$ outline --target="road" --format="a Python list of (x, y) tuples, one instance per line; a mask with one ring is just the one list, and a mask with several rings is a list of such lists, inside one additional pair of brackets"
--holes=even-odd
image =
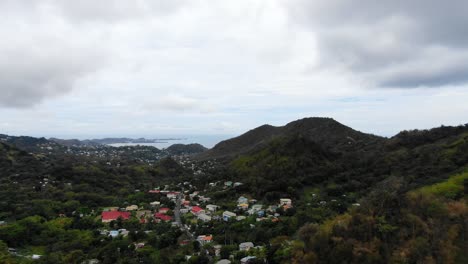
[(183, 197), (183, 191), (177, 196), (176, 200), (176, 204), (175, 208), (174, 213), (175, 220), (182, 231), (186, 233), (188, 237), (192, 240), (195, 240), (193, 234), (187, 229), (186, 229), (181, 220), (181, 216), (180, 212), (181, 206), (181, 201)]

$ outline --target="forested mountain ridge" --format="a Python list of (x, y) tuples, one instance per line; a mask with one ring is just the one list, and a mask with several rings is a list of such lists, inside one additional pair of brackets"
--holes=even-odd
[(244, 134), (234, 138), (220, 142), (211, 149), (197, 156), (200, 159), (210, 159), (214, 158), (223, 159), (230, 159), (240, 155), (248, 153), (253, 150), (260, 149), (268, 144), (272, 140), (277, 137), (284, 137), (301, 136), (317, 143), (333, 151), (338, 151), (354, 149), (383, 142), (384, 138), (373, 135), (363, 133), (352, 129), (330, 118), (306, 118), (291, 122), (284, 126), (276, 127), (269, 125), (264, 125), (249, 131)]
[[(425, 130), (404, 131), (393, 137), (388, 139), (360, 133), (338, 125), (333, 121), (326, 121), (329, 126), (338, 127), (335, 131), (342, 131), (334, 135), (323, 133), (323, 128), (313, 130), (300, 120), (285, 126), (292, 131), (298, 131), (297, 127), (302, 127), (304, 132), (296, 134), (284, 133), (288, 136), (277, 136), (272, 138), (246, 153), (227, 160), (228, 167), (233, 173), (233, 179), (249, 182), (248, 186), (252, 186), (251, 191), (274, 199), (283, 194), (290, 194), (300, 195), (300, 190), (306, 186), (321, 185), (329, 186), (330, 190), (339, 193), (345, 191), (360, 191), (365, 193), (368, 188), (390, 176), (405, 177), (411, 186), (419, 186), (440, 180), (468, 165), (468, 126), (448, 127), (443, 127)], [(329, 143), (333, 141), (336, 145), (330, 147)], [(295, 190), (292, 194), (291, 188)]]

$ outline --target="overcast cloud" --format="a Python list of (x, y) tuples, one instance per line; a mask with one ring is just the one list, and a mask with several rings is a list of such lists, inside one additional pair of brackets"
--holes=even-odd
[(443, 124), (454, 125), (468, 123), (468, 26), (468, 3), (464, 1), (363, 1), (337, 0), (321, 1), (299, 0), (258, 0), (214, 1), (155, 0), (119, 1), (2, 0), (0, 4), (1, 25), (0, 62), (0, 133), (74, 137), (97, 136), (154, 136), (164, 134), (237, 134), (263, 123), (278, 125), (307, 116), (331, 116), (348, 125), (367, 132), (391, 135), (402, 129), (427, 128)]

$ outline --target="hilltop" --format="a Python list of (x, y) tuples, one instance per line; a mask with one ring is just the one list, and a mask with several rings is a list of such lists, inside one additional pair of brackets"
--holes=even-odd
[(331, 118), (321, 118), (316, 117), (312, 118), (306, 118), (291, 122), (283, 126), (276, 127), (269, 125), (264, 125), (249, 131), (237, 137), (220, 142), (211, 149), (196, 157), (201, 160), (212, 159), (230, 159), (240, 155), (245, 154), (257, 149), (264, 147), (275, 138), (301, 136), (322, 146), (333, 151), (340, 151), (353, 150), (367, 146), (384, 142), (384, 138), (369, 134), (364, 133), (357, 131), (338, 122)]

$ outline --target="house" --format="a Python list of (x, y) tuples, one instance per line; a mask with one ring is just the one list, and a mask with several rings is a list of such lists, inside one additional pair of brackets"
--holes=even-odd
[(165, 222), (173, 220), (172, 219), (172, 217), (161, 213), (155, 213), (154, 216), (154, 218), (160, 221), (165, 221)]
[(246, 219), (246, 217), (244, 216), (237, 216), (236, 219), (237, 221), (241, 221)]
[(189, 209), (185, 208), (183, 208), (179, 210), (181, 214), (187, 214), (189, 211)]
[(239, 182), (235, 182), (234, 185), (234, 187), (237, 187), (243, 185), (243, 183)]
[(196, 191), (190, 194), (189, 195), (190, 199), (193, 199), (196, 195), (197, 197), (199, 193), (200, 192)]
[(137, 248), (143, 248), (145, 245), (145, 243), (139, 242), (141, 243), (136, 243), (135, 246)]
[(33, 254), (31, 257), (31, 259), (36, 260), (40, 259), (42, 256), (43, 255)]
[(278, 206), (274, 205), (270, 205), (267, 209), (267, 211), (271, 213), (275, 213), (278, 208)]
[(224, 211), (223, 214), (223, 220), (225, 221), (229, 221), (229, 219), (233, 218), (231, 217), (236, 217), (236, 214), (232, 212), (228, 211)]
[(102, 210), (104, 211), (118, 211), (119, 207), (107, 207)]
[(113, 230), (109, 232), (109, 236), (113, 237), (114, 238), (118, 236), (119, 235), (119, 231), (117, 230)]
[(172, 199), (176, 199), (178, 194), (177, 192), (170, 192), (166, 194), (167, 198)]
[(107, 212), (102, 212), (101, 217), (103, 223), (107, 223), (113, 221), (114, 221), (120, 218), (123, 220), (127, 220), (129, 219), (131, 215), (129, 212), (111, 211), (105, 211)]
[(230, 260), (226, 259), (222, 259), (217, 262), (215, 263), (218, 264), (231, 264), (232, 262)]
[(203, 213), (204, 215), (205, 211), (205, 209), (204, 211), (201, 207), (197, 206), (193, 206), (191, 209), (191, 213), (195, 215), (201, 214)]
[(118, 233), (124, 237), (128, 236), (129, 232), (128, 230), (124, 229), (119, 229), (118, 231), (120, 232)]
[(160, 208), (158, 211), (158, 213), (165, 214), (170, 210), (170, 208), (162, 207), (164, 208)]
[(254, 256), (248, 256), (241, 259), (241, 264), (248, 264), (253, 262), (256, 257)]
[(124, 209), (127, 211), (133, 211), (138, 210), (138, 206), (136, 205), (132, 205), (128, 206)]
[(202, 196), (199, 196), (199, 201), (202, 202), (210, 202), (211, 200), (211, 198)]
[(280, 201), (280, 206), (289, 205), (287, 206), (292, 206), (292, 203), (291, 199), (287, 198), (281, 198)]
[(256, 204), (255, 206), (254, 204), (250, 210), (248, 210), (249, 215), (251, 215), (255, 214), (260, 211), (261, 211), (261, 210), (263, 206), (261, 205)]
[(243, 204), (238, 204), (238, 206), (237, 207), (242, 210), (247, 210), (249, 206), (247, 203), (241, 203)]
[(153, 201), (155, 202), (151, 202), (150, 205), (154, 207), (157, 206), (161, 205), (160, 204), (160, 202), (158, 201)]
[(239, 245), (239, 251), (248, 251), (255, 246), (254, 245), (252, 242), (251, 242), (244, 242), (240, 244)]
[(155, 194), (160, 193), (160, 190), (149, 190), (148, 193), (154, 193)]
[(197, 237), (197, 240), (202, 246), (208, 243), (211, 243), (213, 239), (213, 236), (211, 235), (201, 235)]
[(149, 217), (150, 216), (152, 212), (149, 210), (140, 210), (136, 212), (136, 217), (140, 219), (141, 218)]
[(260, 204), (256, 204), (252, 206), (252, 210), (254, 210), (256, 212), (262, 209), (264, 207)]
[(222, 246), (220, 245), (214, 245), (213, 247), (215, 252), (215, 256), (218, 257), (219, 257), (221, 252)]
[(237, 203), (240, 204), (248, 204), (248, 198), (242, 196), (238, 198)]
[(198, 213), (197, 218), (200, 220), (204, 222), (208, 222), (212, 220), (211, 216), (209, 216), (203, 213), (200, 214), (199, 215)]
[(211, 204), (207, 205), (206, 208), (207, 210), (212, 212), (216, 212), (219, 207), (219, 206)]

